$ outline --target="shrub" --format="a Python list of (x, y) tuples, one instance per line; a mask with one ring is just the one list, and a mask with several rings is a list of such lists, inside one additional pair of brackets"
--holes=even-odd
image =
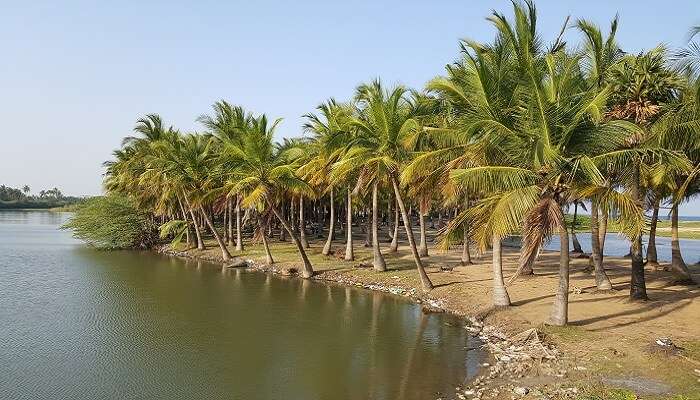
[(157, 242), (158, 234), (156, 225), (152, 220), (152, 215), (137, 208), (133, 202), (122, 196), (111, 195), (95, 197), (87, 200), (76, 209), (74, 214), (62, 228), (73, 231), (73, 236), (86, 242), (90, 245), (100, 249), (119, 249), (150, 248)]

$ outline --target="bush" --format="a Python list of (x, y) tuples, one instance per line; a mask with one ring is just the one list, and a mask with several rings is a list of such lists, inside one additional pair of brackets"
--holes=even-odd
[(124, 197), (114, 195), (91, 198), (84, 202), (75, 210), (74, 214), (67, 223), (62, 226), (63, 229), (68, 229), (73, 232), (73, 236), (86, 242), (90, 245), (100, 249), (121, 249), (150, 248), (157, 242), (158, 232), (150, 214), (138, 209), (133, 202)]

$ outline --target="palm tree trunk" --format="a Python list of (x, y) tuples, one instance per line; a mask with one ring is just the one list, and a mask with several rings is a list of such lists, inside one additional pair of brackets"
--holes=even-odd
[(678, 204), (673, 204), (671, 212), (671, 229), (672, 233), (671, 248), (672, 255), (671, 270), (679, 276), (682, 283), (694, 283), (693, 279), (683, 258), (680, 247), (678, 229)]
[[(280, 228), (280, 232), (279, 239), (281, 241), (286, 241), (286, 235), (287, 233), (285, 229), (284, 228)], [(282, 219), (284, 219), (286, 218), (285, 213), (286, 215), (286, 206), (283, 202), (282, 207), (280, 210)]]
[[(390, 199), (387, 203), (386, 223), (387, 227), (391, 227), (390, 217), (392, 214), (392, 209), (391, 202)], [(388, 232), (389, 238), (393, 240), (393, 230), (389, 229), (388, 228)]]
[(229, 261), (232, 257), (227, 248), (226, 245), (219, 234), (216, 230), (210, 218), (207, 214), (203, 206), (200, 206), (200, 210), (202, 213), (206, 222), (213, 234), (222, 252), (222, 257), (224, 261)]
[(410, 248), (413, 255), (414, 261), (418, 270), (423, 289), (426, 291), (431, 290), (433, 286), (425, 270), (419, 255), (417, 249), (409, 217), (401, 195), (396, 176), (392, 174), (390, 177), (397, 202), (401, 211)]
[(297, 212), (296, 208), (296, 204), (293, 196), (291, 196), (289, 201), (290, 205), (289, 222), (291, 229), (295, 232), (297, 232), (298, 225), (297, 222), (296, 214)]
[(592, 200), (591, 205), (591, 236), (592, 258), (594, 266), (595, 279), (596, 285), (598, 290), (612, 290), (612, 285), (604, 269), (603, 260), (600, 243), (599, 227), (598, 214), (599, 214), (598, 205), (596, 200)]
[(608, 222), (608, 210), (599, 207), (600, 217), (599, 222), (600, 220), (599, 235), (599, 241), (601, 260), (604, 260), (604, 249), (607, 232)]
[(503, 279), (502, 262), (502, 247), (501, 238), (494, 234), (492, 238), (492, 259), (493, 281), (493, 298), (494, 306), (499, 307), (503, 307), (510, 306), (511, 302)]
[(331, 248), (335, 227), (335, 218), (334, 195), (334, 191), (332, 187), (330, 190), (330, 215), (329, 230), (327, 239), (322, 251), (322, 254), (326, 256), (330, 254)]
[(534, 275), (533, 265), (534, 261), (535, 260), (527, 262), (525, 265), (523, 265), (521, 270), (518, 276), (523, 276)]
[(307, 256), (306, 252), (299, 239), (287, 222), (284, 219), (282, 215), (274, 204), (268, 199), (267, 202), (268, 205), (289, 235), (292, 239), (295, 244), (300, 255), (302, 260), (302, 278), (311, 278), (314, 273), (313, 268), (310, 261)]
[(658, 222), (658, 217), (660, 205), (660, 199), (657, 194), (655, 200), (654, 200), (652, 216), (650, 223), (650, 227), (648, 243), (647, 248), (647, 264), (651, 267), (655, 269), (659, 267), (656, 244), (655, 241)]
[(419, 220), (420, 234), (419, 255), (422, 257), (428, 257), (428, 251), (426, 234), (426, 230), (424, 214), (419, 208)]
[[(461, 260), (461, 265), (469, 265), (473, 264), (470, 253), (469, 240), (469, 221), (465, 220), (463, 231), (463, 246)], [(467, 199), (465, 201), (465, 212), (469, 207), (469, 200), (467, 195)], [(438, 223), (438, 228), (440, 227), (440, 223)], [(441, 214), (437, 214), (440, 216)]]
[(306, 223), (304, 211), (304, 205), (303, 196), (299, 196), (299, 224), (300, 240), (305, 249), (310, 247), (306, 236)]
[(372, 222), (371, 217), (366, 211), (365, 214), (365, 231), (366, 235), (365, 236), (364, 247), (371, 247), (372, 237), (372, 233), (371, 235), (372, 229)]
[(559, 282), (554, 302), (551, 316), (548, 323), (555, 326), (565, 326), (568, 322), (568, 307), (569, 285), (569, 245), (568, 230), (564, 221), (560, 229), (560, 254), (559, 277)]
[(190, 213), (190, 215), (193, 221), (193, 224), (197, 240), (197, 250), (205, 250), (206, 248), (203, 241), (200, 227), (198, 223), (197, 216), (194, 212), (188, 198), (186, 194), (182, 193)]
[(352, 207), (351, 200), (352, 202), (351, 194), (351, 190), (350, 188), (347, 189), (346, 206), (346, 236), (347, 234), (346, 243), (346, 247), (344, 260), (348, 261), (353, 261), (354, 259), (353, 243), (352, 232)]
[[(234, 200), (229, 198), (227, 201), (227, 205), (229, 216), (227, 229), (228, 231), (228, 243), (229, 247), (234, 245), (233, 238), (233, 201)], [(237, 247), (236, 250), (238, 250)]]
[(378, 225), (378, 215), (379, 211), (378, 198), (378, 183), (375, 181), (372, 188), (372, 235), (373, 257), (373, 265), (374, 269), (382, 272), (387, 270), (386, 265), (379, 246)]
[(578, 202), (575, 202), (574, 207), (573, 221), (572, 222), (571, 232), (573, 247), (573, 252), (576, 253), (583, 253), (581, 246), (576, 234), (576, 225), (578, 206)]
[(184, 220), (186, 224), (186, 243), (188, 251), (191, 247), (191, 238), (189, 225), (189, 221), (187, 217), (187, 213), (184, 207), (181, 199), (179, 195), (177, 195), (177, 198), (180, 209)]
[(261, 236), (266, 256), (266, 261), (267, 265), (272, 265), (274, 264), (274, 260), (270, 251), (269, 245), (266, 233), (265, 234), (265, 229), (262, 229), (261, 234)]
[(392, 241), (390, 247), (390, 252), (398, 252), (398, 244), (399, 226), (400, 222), (399, 217), (399, 212), (398, 201), (395, 201), (394, 213), (394, 217), (393, 234)]
[(228, 201), (227, 199), (226, 204), (226, 205), (223, 209), (223, 239), (224, 243), (229, 244), (230, 238), (228, 234), (228, 228), (229, 218), (228, 205)]
[(463, 234), (463, 246), (461, 260), (461, 265), (472, 265), (473, 263), (471, 259), (469, 240), (468, 223), (465, 223)]
[[(630, 288), (630, 299), (635, 300), (648, 300), (646, 290), (644, 264), (642, 254), (642, 240), (641, 233), (632, 238), (631, 255), (631, 262), (632, 266)], [(636, 161), (633, 168), (632, 197), (638, 207), (641, 207), (642, 199), (641, 200), (640, 180), (639, 161)]]
[(236, 251), (243, 251), (244, 249), (242, 233), (242, 228), (241, 197), (237, 196), (235, 209), (236, 217)]

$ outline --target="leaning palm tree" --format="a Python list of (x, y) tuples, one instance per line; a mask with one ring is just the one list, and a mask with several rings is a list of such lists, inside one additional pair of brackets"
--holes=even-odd
[[(223, 146), (226, 143), (235, 145), (240, 143), (241, 138), (249, 127), (252, 119), (252, 115), (239, 106), (235, 106), (221, 99), (212, 106), (214, 112), (213, 115), (201, 115), (197, 120), (206, 127), (209, 133), (216, 139), (219, 146)], [(242, 236), (242, 213), (239, 195), (232, 195), (227, 201), (227, 211), (229, 215), (228, 238), (232, 242), (233, 232), (233, 226), (232, 209), (235, 208), (236, 241), (235, 246), (236, 251), (243, 251), (244, 247)], [(226, 164), (226, 158), (219, 160), (223, 163), (222, 168), (229, 168), (232, 166)]]
[(304, 126), (304, 130), (312, 135), (310, 146), (310, 159), (300, 167), (299, 171), (303, 178), (313, 185), (319, 188), (321, 192), (328, 194), (330, 215), (329, 230), (322, 252), (326, 256), (330, 254), (335, 232), (335, 205), (336, 187), (341, 186), (346, 182), (335, 182), (329, 179), (332, 164), (338, 161), (342, 155), (346, 144), (350, 138), (350, 128), (349, 123), (352, 111), (348, 105), (337, 103), (333, 98), (317, 107), (318, 114), (311, 113), (304, 116), (307, 120)]
[(298, 165), (291, 163), (273, 142), (274, 131), (280, 121), (279, 119), (268, 125), (267, 116), (263, 115), (252, 120), (249, 128), (238, 144), (226, 143), (222, 150), (229, 162), (235, 167), (230, 172), (225, 185), (225, 190), (232, 194), (242, 193), (242, 205), (247, 208), (254, 207), (271, 211), (293, 240), (301, 257), (302, 265), (302, 276), (309, 279), (314, 273), (312, 265), (298, 236), (283, 217), (277, 205), (276, 199), (283, 193), (290, 191), (313, 197), (313, 191), (308, 184), (297, 176), (296, 171)]
[[(334, 165), (334, 176), (346, 176), (353, 171), (358, 171), (359, 176), (357, 186), (362, 187), (366, 185), (379, 185), (383, 179), (392, 186), (401, 213), (412, 254), (424, 290), (431, 290), (433, 286), (426, 272), (418, 252), (399, 178), (401, 166), (408, 156), (405, 140), (419, 129), (419, 124), (413, 117), (413, 108), (408, 98), (406, 88), (399, 86), (386, 90), (378, 79), (371, 83), (361, 85), (356, 89), (357, 115), (352, 122), (356, 131), (348, 146), (343, 158)], [(382, 258), (375, 245), (375, 265), (381, 266)], [(373, 203), (373, 209), (377, 209)]]
[(198, 211), (214, 237), (222, 253), (222, 258), (228, 262), (232, 257), (221, 236), (218, 232), (207, 209), (217, 194), (221, 192), (221, 186), (216, 179), (212, 178), (211, 171), (217, 170), (218, 156), (213, 150), (214, 143), (209, 137), (196, 134), (188, 134), (181, 137), (180, 145), (176, 147), (165, 146), (160, 153), (164, 153), (162, 160), (167, 163), (172, 160), (167, 153), (171, 151), (176, 151), (175, 155), (177, 162), (169, 168), (182, 168), (180, 172), (180, 179), (182, 183), (183, 196), (187, 205), (191, 209), (193, 221), (195, 219), (194, 210)]

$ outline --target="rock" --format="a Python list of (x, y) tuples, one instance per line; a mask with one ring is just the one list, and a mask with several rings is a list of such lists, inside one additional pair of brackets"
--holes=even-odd
[(464, 394), (467, 395), (471, 396), (475, 394), (475, 391), (473, 390), (466, 390), (465, 389)]
[(525, 387), (515, 387), (513, 390), (514, 393), (520, 396), (524, 396), (528, 394), (529, 393), (529, 389)]
[(225, 267), (230, 268), (234, 268), (247, 267), (248, 265), (247, 261), (243, 259), (239, 258), (235, 259)]
[(511, 357), (510, 357), (506, 355), (500, 357), (500, 361), (502, 361), (506, 363), (510, 362), (512, 360)]

